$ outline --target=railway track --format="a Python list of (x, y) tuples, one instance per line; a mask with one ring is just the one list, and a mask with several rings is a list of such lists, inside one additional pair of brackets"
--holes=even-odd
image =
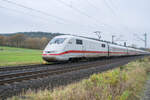
[(19, 70), (24, 70), (34, 68), (45, 67), (49, 66), (63, 64), (61, 63), (53, 63), (49, 64), (45, 64), (33, 65), (20, 66), (16, 66), (6, 67), (2, 67), (0, 68), (0, 72), (7, 71), (11, 71), (16, 70), (14, 71)]
[[(67, 66), (68, 64), (68, 62), (53, 62), (49, 64), (45, 64), (33, 65), (19, 66), (15, 66), (7, 67), (9, 66), (1, 67), (0, 68), (0, 74), (1, 72), (5, 72), (9, 71), (9, 72), (13, 71), (24, 70), (32, 69), (41, 68), (45, 68), (49, 67), (53, 66), (51, 67), (55, 66), (59, 66), (59, 65), (63, 66)], [(79, 62), (69, 62), (69, 64), (79, 63), (78, 64), (89, 62), (93, 62), (93, 60), (89, 61), (82, 61), (82, 60)], [(101, 59), (96, 59), (102, 61), (103, 61), (109, 58), (99, 58)], [(110, 57), (109, 59), (111, 59)]]
[[(68, 62), (60, 62), (62, 63), (58, 62), (53, 63), (55, 62), (48, 64), (31, 65), (19, 66), (15, 66), (7, 67), (9, 66), (1, 67), (0, 68), (0, 75), (1, 73), (1, 72), (5, 72), (10, 71), (8, 72), (15, 71), (23, 70), (34, 69), (41, 68), (45, 68), (53, 66), (59, 66), (59, 65), (63, 66), (67, 66), (67, 64), (68, 66)], [(87, 61), (73, 62), (69, 63), (70, 64), (78, 63), (81, 64), (82, 63), (93, 62), (93, 60), (89, 61)], [(96, 60), (100, 61), (104, 61), (108, 59), (108, 58), (101, 58)], [(120, 57), (116, 58), (109, 58), (110, 59), (117, 59)]]
[[(12, 74), (10, 73), (14, 74), (12, 73), (28, 72), (38, 70), (42, 70), (40, 69), (45, 70), (43, 69), (48, 70), (52, 69), (51, 70), (58, 68), (56, 69), (61, 68), (62, 68), (73, 66), (78, 66), (86, 64), (89, 64), (95, 62), (105, 62), (107, 60), (108, 61), (113, 60), (115, 59), (102, 58), (104, 59), (98, 59), (93, 61), (92, 59), (92, 61), (88, 61), (74, 62), (67, 63), (65, 62), (61, 63), (47, 64), (43, 65), (39, 65), (25, 66), (19, 66), (12, 68), (14, 67), (5, 67), (1, 68), (0, 73), (0, 75), (7, 74), (7, 73)], [(68, 65), (69, 63), (69, 66)]]
[(0, 85), (11, 84), (15, 82), (18, 82), (26, 80), (34, 79), (39, 78), (46, 77), (50, 75), (58, 75), (64, 73), (71, 72), (84, 69), (92, 68), (97, 67), (101, 67), (102, 65), (115, 64), (117, 65), (122, 63), (124, 62), (128, 62), (134, 60), (138, 58), (141, 58), (141, 56), (137, 57), (126, 57), (115, 59), (111, 59), (100, 61), (89, 62), (77, 64), (66, 65), (70, 67), (62, 66), (64, 67), (52, 68), (54, 69), (50, 68), (44, 69), (43, 68), (29, 71), (22, 72), (22, 71), (11, 73), (0, 74)]
[[(63, 66), (67, 66), (68, 64), (68, 62), (51, 62), (53, 63), (46, 64), (32, 65), (18, 66), (6, 66), (0, 67), (0, 75), (1, 73), (1, 72), (5, 72), (9, 71), (10, 72), (12, 71), (25, 70), (31, 69), (44, 68), (50, 67), (53, 66), (51, 67), (55, 66), (59, 66), (59, 65)], [(82, 60), (79, 62), (69, 62), (69, 64), (73, 64), (76, 63), (74, 64), (78, 63), (79, 64), (84, 63), (91, 62), (95, 61), (94, 59), (89, 61)], [(107, 58), (106, 57), (97, 59), (96, 60), (100, 61), (104, 61), (107, 60), (108, 58)], [(110, 58), (109, 59), (117, 59), (120, 57), (116, 58)]]

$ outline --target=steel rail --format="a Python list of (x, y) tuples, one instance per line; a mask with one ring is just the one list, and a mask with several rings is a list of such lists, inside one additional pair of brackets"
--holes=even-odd
[[(0, 79), (2, 79), (10, 77), (14, 77), (24, 75), (35, 74), (41, 72), (54, 71), (59, 70), (63, 70), (65, 68), (69, 68), (67, 66), (69, 65), (65, 66), (61, 65), (61, 67), (55, 68), (50, 69), (52, 68), (42, 69), (40, 69), (36, 70), (36, 69), (29, 71), (31, 70), (29, 70), (25, 72), (21, 71), (22, 72), (15, 72), (2, 74), (0, 75)], [(93, 62), (81, 63), (80, 64), (78, 63), (71, 65), (68, 66), (71, 67), (82, 66), (86, 65), (87, 67), (87, 64), (91, 64), (96, 63), (98, 62), (102, 64), (106, 62), (106, 60), (102, 60), (104, 61), (97, 61)], [(108, 60), (107, 61), (107, 62), (115, 60), (116, 59), (110, 59)]]
[[(21, 81), (33, 79), (38, 78), (47, 77), (45, 76), (60, 74), (69, 72), (76, 71), (78, 70), (91, 68), (100, 66), (104, 65), (113, 64), (119, 64), (125, 61), (127, 61), (127, 62), (131, 60), (137, 59), (139, 57), (132, 57), (130, 58), (124, 58), (120, 59), (119, 63), (118, 60), (119, 59), (112, 60), (105, 62), (99, 62), (99, 63), (97, 62), (86, 65), (88, 64), (86, 64), (78, 66), (74, 67), (76, 66), (74, 66), (63, 68), (59, 68), (53, 69), (47, 70), (49, 69), (43, 70), (31, 71), (27, 72), (15, 73), (11, 74), (13, 73), (10, 74), (0, 75), (0, 85), (3, 85), (7, 83), (8, 84), (16, 82), (20, 82)], [(141, 58), (140, 56), (139, 58)]]
[(61, 63), (53, 63), (49, 64), (45, 64), (31, 65), (17, 66), (6, 66), (8, 67), (3, 66), (0, 68), (0, 72), (7, 71), (20, 70), (34, 68), (45, 67), (59, 64), (63, 64)]
[[(0, 67), (0, 72), (6, 72), (6, 71), (17, 71), (17, 70), (26, 70), (26, 69), (32, 69), (32, 68), (41, 68), (41, 67), (44, 68), (44, 67), (50, 67), (50, 66), (59, 65), (61, 64), (61, 65), (69, 64), (65, 62), (54, 62), (50, 64), (38, 64), (38, 65), (24, 65), (24, 66), (2, 66), (2, 67)], [(101, 58), (97, 60), (101, 60), (102, 61), (102, 60), (107, 60), (107, 57), (104, 58)], [(82, 61), (81, 59), (80, 63), (89, 62), (89, 61)], [(70, 64), (73, 64), (74, 62), (71, 62)], [(95, 60), (90, 61), (91, 62), (95, 61)], [(110, 59), (114, 59), (114, 58), (110, 58)], [(78, 62), (75, 62), (75, 63), (78, 63)], [(119, 57), (118, 58), (119, 58)], [(116, 58), (115, 58), (116, 59)]]

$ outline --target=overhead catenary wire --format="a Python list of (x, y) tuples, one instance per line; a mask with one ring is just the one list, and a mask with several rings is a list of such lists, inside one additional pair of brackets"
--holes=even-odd
[(90, 0), (85, 0), (89, 5), (99, 11), (100, 9), (101, 11), (101, 9), (97, 7), (92, 3), (91, 2)]
[[(100, 12), (101, 9), (95, 6), (93, 0), (92, 2), (89, 0), (85, 0), (90, 6), (94, 8), (98, 11)], [(106, 23), (105, 25), (107, 25)], [(110, 17), (109, 16), (109, 18), (110, 18)]]
[(0, 5), (0, 8), (6, 9), (11, 11), (16, 12), (22, 14), (24, 14), (28, 16), (35, 17), (39, 18), (40, 20), (44, 20), (46, 23), (48, 19), (38, 16), (31, 14), (23, 12), (19, 10), (14, 9), (3, 6)]
[[(99, 10), (102, 10), (100, 8), (94, 5), (94, 1), (86, 0), (85, 0), (88, 4), (89, 5), (94, 8), (97, 9), (97, 11), (101, 12)], [(118, 30), (117, 28), (108, 24), (103, 24), (106, 26), (110, 27), (110, 28)], [(110, 7), (107, 9), (112, 9), (113, 13), (114, 11), (113, 17), (117, 17), (117, 15), (115, 11)], [(105, 4), (107, 7), (110, 6), (106, 3), (108, 2), (104, 2), (107, 4)], [(107, 17), (110, 18), (108, 15)], [(106, 17), (105, 17), (105, 18), (106, 18)]]
[(116, 14), (114, 10), (112, 8), (108, 3), (107, 0), (103, 0), (106, 6), (110, 11), (113, 15), (114, 16), (116, 16)]
[[(68, 20), (42, 11), (40, 10), (34, 9), (35, 8), (28, 7), (21, 4), (18, 4), (12, 1), (9, 0), (2, 0), (2, 1), (5, 1), (5, 2), (13, 4), (17, 6), (22, 7), (22, 8), (28, 9), (28, 10), (31, 10), (38, 13), (40, 13), (53, 18), (58, 19), (56, 21), (60, 23), (60, 21), (66, 22), (67, 21), (68, 22)], [(80, 11), (80, 9), (77, 9), (77, 8), (73, 7), (62, 1), (63, 4), (65, 4), (66, 6), (70, 7), (81, 14), (88, 17), (88, 18), (90, 18), (94, 20), (94, 18), (91, 16), (81, 11)], [(95, 19), (95, 23), (94, 24), (95, 26), (94, 27), (97, 27), (98, 28), (98, 27), (101, 27), (100, 26), (96, 24), (99, 21)], [(71, 21), (71, 23), (75, 23)], [(58, 2), (59, 0), (57, 0)], [(58, 20), (60, 20), (59, 22)], [(90, 26), (88, 25), (88, 27)], [(70, 22), (70, 21), (69, 22)], [(62, 23), (62, 22), (61, 22)], [(82, 26), (82, 25), (81, 25)], [(101, 25), (102, 26), (102, 25)], [(103, 25), (104, 26), (104, 25)], [(86, 26), (87, 27), (87, 26)], [(93, 26), (92, 26), (93, 27)], [(110, 26), (111, 27), (111, 26)]]
[(103, 23), (99, 20), (95, 19), (96, 18), (92, 16), (86, 13), (86, 12), (79, 9), (78, 8), (71, 5), (67, 3), (62, 0), (55, 0), (62, 4), (66, 6), (67, 7), (71, 8), (72, 9), (78, 13), (82, 15), (87, 17), (92, 20), (96, 23), (98, 23), (98, 22), (102, 24), (104, 24), (100, 26), (96, 24), (94, 25), (100, 27), (108, 26), (110, 28), (118, 30), (118, 29), (110, 25)]
[[(118, 19), (118, 18), (117, 14), (115, 10), (116, 10), (118, 9), (113, 9), (114, 7), (113, 2), (110, 0), (103, 0), (106, 6), (110, 11), (113, 15), (113, 17)], [(132, 33), (129, 28), (129, 27), (123, 24), (122, 21), (119, 21), (120, 25), (124, 26), (123, 27), (123, 30), (127, 30)], [(111, 5), (111, 6), (110, 7), (110, 5)], [(119, 18), (120, 18), (120, 17), (119, 16)]]
[[(10, 8), (3, 6), (0, 5), (0, 8), (6, 9), (10, 11), (12, 11), (16, 13), (23, 14), (27, 16), (30, 16), (35, 18), (35, 17), (41, 20), (42, 20), (42, 23), (44, 20), (44, 23), (48, 23), (43, 25), (49, 26), (46, 24), (50, 23), (46, 20), (49, 20), (47, 19), (46, 18), (35, 15), (34, 14), (26, 13), (22, 11)], [(54, 21), (56, 23), (61, 24), (61, 23)]]
[[(62, 4), (72, 9), (78, 13), (89, 18), (90, 19), (92, 19), (95, 23), (96, 21), (96, 23), (100, 21), (98, 20), (96, 19), (92, 16), (88, 14), (83, 11), (82, 11), (76, 7), (72, 6), (61, 0), (55, 0)], [(96, 25), (97, 27), (97, 24), (95, 24)], [(101, 26), (103, 26), (102, 24)], [(101, 23), (102, 22), (100, 22), (100, 23)], [(99, 26), (100, 25), (98, 25), (98, 26)]]
[[(92, 2), (89, 0), (83, 0), (86, 1), (86, 2), (90, 7), (94, 8), (96, 12), (102, 15), (104, 15), (102, 13), (102, 9), (96, 6), (92, 0)], [(107, 18), (103, 16), (98, 16), (103, 19), (103, 18)], [(108, 15), (107, 17), (109, 17)]]
[[(97, 7), (93, 4), (93, 0), (92, 2), (89, 0), (85, 0), (89, 5), (96, 9), (100, 12), (101, 9)], [(103, 25), (105, 25), (112, 28), (117, 29), (111, 26), (112, 25), (105, 24)], [(110, 17), (109, 16), (109, 18), (110, 18)]]
[[(1, 0), (11, 4), (15, 5), (19, 7), (23, 7), (22, 8), (30, 10), (44, 15), (54, 19), (55, 18), (55, 20), (52, 20), (58, 23), (64, 24), (68, 23), (66, 24), (69, 24), (76, 25), (72, 23), (76, 23), (77, 24), (77, 23), (66, 19), (60, 18), (62, 17), (56, 17), (58, 16), (55, 17), (55, 15), (50, 14), (46, 12), (39, 10), (29, 7), (25, 6), (26, 5), (19, 4), (15, 2), (8, 0)], [(87, 28), (92, 27), (90, 28), (95, 28), (97, 30), (103, 30), (99, 28), (102, 28), (100, 26), (96, 24), (98, 21), (99, 20), (95, 20), (95, 23), (94, 24), (90, 24), (82, 25), (78, 23), (79, 25), (78, 26), (84, 27)], [(88, 15), (90, 18), (90, 19), (94, 20), (92, 19), (94, 18), (85, 13), (87, 17)], [(112, 28), (114, 28), (114, 27), (107, 25), (108, 26)], [(81, 11), (80, 10), (81, 9), (77, 10), (77, 11)], [(82, 12), (79, 13), (82, 14), (80, 13), (84, 14)]]
[[(21, 4), (19, 4), (9, 0), (1, 0), (3, 1), (17, 6), (30, 10), (44, 15), (52, 18), (55, 19), (55, 22), (62, 24), (71, 23), (71, 24), (75, 23), (78, 24), (76, 22), (66, 19), (53, 15), (40, 10), (35, 9), (30, 7), (25, 6)], [(78, 26), (87, 27), (92, 27), (93, 29), (94, 26), (91, 26), (87, 25), (89, 26), (85, 25), (80, 25)], [(58, 20), (56, 20), (56, 19), (57, 19)], [(95, 28), (96, 28), (97, 27), (95, 27)]]
[(51, 14), (47, 13), (43, 11), (39, 10), (29, 7), (25, 6), (21, 4), (19, 4), (9, 0), (1, 0), (8, 3), (13, 4), (20, 7), (30, 10), (31, 10), (35, 12), (40, 13), (44, 15), (48, 16), (54, 19), (58, 19), (54, 21), (57, 21), (57, 23), (59, 19), (59, 23), (61, 21), (67, 22), (65, 21), (69, 21), (67, 20), (62, 18)]
[(118, 7), (116, 7), (115, 3), (111, 0), (109, 0), (110, 5), (112, 5), (112, 9), (113, 7), (115, 11), (116, 9), (117, 11)]
[[(25, 6), (21, 4), (19, 4), (15, 2), (8, 0), (1, 0), (11, 4), (24, 8), (38, 13), (45, 15), (54, 19), (55, 19), (55, 22), (63, 24), (67, 24), (65, 23), (68, 22), (72, 24), (72, 23), (76, 23), (77, 22), (70, 21), (70, 20), (59, 17), (45, 12), (40, 10), (35, 9), (30, 7)], [(70, 7), (77, 12), (85, 16), (86, 16), (91, 19), (94, 20), (95, 24), (94, 22), (94, 25), (88, 26), (90, 25), (86, 25), (86, 26), (87, 27), (91, 27), (94, 28), (92, 27), (96, 28), (100, 28), (99, 24), (97, 25), (96, 23), (99, 22), (99, 21), (92, 16), (91, 16), (77, 8), (68, 4), (64, 2), (61, 0), (60, 3), (62, 1), (62, 3), (69, 7)], [(108, 26), (112, 28), (115, 28), (111, 26), (106, 24), (103, 24), (103, 26)], [(85, 27), (85, 26), (83, 25), (78, 25), (84, 27)], [(58, 1), (60, 0), (56, 0)]]

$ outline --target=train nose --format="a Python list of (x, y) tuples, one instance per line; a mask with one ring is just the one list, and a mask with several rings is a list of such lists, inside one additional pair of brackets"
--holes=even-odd
[(42, 56), (43, 60), (44, 60), (48, 62), (54, 62), (58, 61), (56, 57), (49, 56), (45, 55)]
[(42, 56), (43, 60), (47, 61), (48, 62), (54, 62), (65, 61), (69, 60), (69, 58), (63, 55), (60, 55), (56, 53), (55, 54), (49, 53), (43, 53)]
[(57, 61), (57, 57), (53, 55), (50, 54), (57, 52), (55, 51), (43, 51), (42, 57), (43, 59), (44, 60), (48, 62), (53, 61), (51, 62), (56, 61)]

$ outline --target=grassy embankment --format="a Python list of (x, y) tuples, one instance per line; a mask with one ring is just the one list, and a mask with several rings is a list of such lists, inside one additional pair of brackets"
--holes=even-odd
[(43, 60), (42, 59), (42, 55), (41, 57), (42, 51), (40, 50), (36, 50), (28, 49), (20, 48), (8, 47), (4, 47), (0, 46), (0, 66), (11, 66), (22, 65), (37, 64), (41, 64)]
[[(54, 90), (53, 92), (48, 90), (43, 91), (39, 91), (36, 93), (33, 91), (29, 91), (25, 94), (20, 95), (24, 97), (24, 99), (23, 100), (139, 100), (142, 91), (146, 80), (147, 80), (148, 73), (150, 70), (150, 57), (142, 60), (137, 60), (139, 61), (132, 62), (125, 66), (112, 70), (98, 74), (96, 74), (92, 75), (89, 79), (86, 79), (81, 81), (64, 87), (60, 87)], [(13, 100), (22, 100), (20, 97), (14, 97), (10, 99)]]

